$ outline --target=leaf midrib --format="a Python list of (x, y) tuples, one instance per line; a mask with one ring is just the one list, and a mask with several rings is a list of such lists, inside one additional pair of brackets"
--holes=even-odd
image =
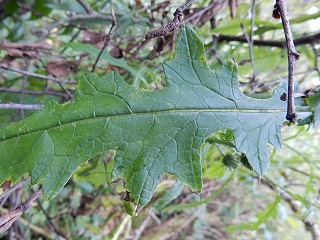
[(79, 122), (84, 121), (97, 119), (102, 118), (126, 117), (137, 115), (139, 116), (142, 115), (152, 115), (163, 114), (174, 113), (178, 114), (183, 113), (196, 113), (196, 114), (200, 113), (221, 112), (230, 113), (234, 112), (241, 113), (281, 113), (281, 112), (286, 113), (286, 108), (274, 109), (239, 109), (233, 108), (235, 109), (215, 108), (212, 108), (208, 109), (174, 109), (157, 111), (141, 112), (136, 112), (132, 113), (132, 112), (122, 114), (110, 115), (97, 116), (97, 115), (68, 122), (59, 123), (59, 124), (40, 129), (30, 131), (22, 133), (18, 135), (6, 137), (1, 139), (0, 142), (23, 136), (24, 135), (56, 128), (56, 127), (60, 127), (65, 125)]

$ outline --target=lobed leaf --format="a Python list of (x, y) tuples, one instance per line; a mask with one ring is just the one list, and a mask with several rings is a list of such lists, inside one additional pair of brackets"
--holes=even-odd
[(163, 63), (168, 86), (161, 90), (153, 91), (139, 90), (129, 85), (116, 73), (112, 72), (101, 78), (93, 74), (86, 74), (80, 79), (74, 102), (60, 105), (53, 101), (31, 116), (21, 121), (0, 127), (0, 182), (10, 179), (16, 182), (24, 173), (31, 173), (32, 183), (42, 183), (45, 196), (50, 199), (56, 195), (66, 183), (80, 164), (109, 149), (117, 150), (112, 178), (123, 177), (126, 181), (126, 187), (131, 193), (131, 197), (142, 205), (149, 202), (158, 183), (166, 172), (175, 175), (194, 192), (202, 191), (202, 172), (200, 158), (200, 147), (208, 136), (219, 129), (232, 129), (238, 151), (245, 153), (251, 165), (259, 175), (263, 175), (269, 167), (268, 152), (268, 142), (277, 148), (281, 146), (280, 128), (285, 119), (287, 104), (279, 99), (285, 89), (283, 85), (276, 89), (273, 96), (268, 99), (254, 99), (243, 95), (238, 86), (236, 64), (229, 61), (218, 71), (211, 70), (207, 64), (203, 44), (192, 29), (186, 27), (181, 30), (177, 40), (175, 57), (170, 61)]

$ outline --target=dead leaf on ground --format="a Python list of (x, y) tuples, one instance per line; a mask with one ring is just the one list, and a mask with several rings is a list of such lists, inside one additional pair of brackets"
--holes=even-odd
[(98, 33), (91, 30), (85, 30), (84, 32), (83, 30), (82, 39), (81, 37), (82, 43), (88, 44), (92, 44), (96, 46), (97, 48), (101, 48), (103, 47), (106, 36), (105, 34)]
[(2, 42), (0, 45), (1, 48), (7, 51), (7, 55), (0, 61), (3, 63), (12, 64), (10, 63), (16, 59), (14, 58), (23, 58), (40, 59), (39, 50), (53, 50), (52, 46), (45, 42), (33, 43), (20, 43)]
[(38, 49), (44, 49), (49, 50), (53, 49), (52, 46), (45, 42), (33, 43), (16, 43), (6, 42), (2, 42), (1, 44), (0, 42), (0, 46), (5, 49), (19, 49), (23, 50)]
[(40, 55), (35, 51), (22, 51), (18, 49), (8, 49), (7, 52), (9, 56), (16, 58), (23, 58), (25, 57), (35, 59), (40, 59)]
[(47, 72), (57, 77), (64, 77), (68, 76), (70, 72), (72, 72), (76, 71), (77, 67), (75, 63), (73, 62), (66, 61), (60, 60), (56, 60), (58, 61), (52, 61), (48, 63), (47, 68), (46, 67)]
[(117, 46), (116, 46), (112, 48), (110, 52), (110, 55), (115, 58), (122, 58), (124, 55), (124, 51), (120, 48)]

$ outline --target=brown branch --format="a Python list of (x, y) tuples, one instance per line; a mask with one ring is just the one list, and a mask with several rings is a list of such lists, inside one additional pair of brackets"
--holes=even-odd
[[(294, 42), (296, 46), (308, 44), (312, 44), (316, 42), (320, 42), (320, 32), (316, 34), (304, 37), (297, 38)], [(253, 45), (262, 46), (276, 47), (283, 48), (287, 45), (285, 41), (275, 41), (269, 40), (271, 41), (265, 40), (253, 40)], [(216, 34), (213, 36), (216, 37), (218, 41), (218, 42), (229, 41), (235, 41), (245, 43), (247, 43), (247, 39), (243, 36), (232, 36)]]
[(9, 211), (0, 215), (0, 233), (4, 232), (5, 231), (10, 228), (13, 223), (19, 218), (20, 218), (23, 213), (24, 212), (28, 209), (37, 198), (39, 198), (42, 193), (42, 188), (35, 193), (28, 199), (23, 203), (18, 205), (13, 211)]
[[(68, 95), (64, 93), (51, 91), (38, 91), (28, 90), (24, 90), (24, 94), (37, 95), (52, 95), (64, 98), (68, 98)], [(11, 89), (0, 87), (0, 92), (5, 92), (16, 93), (20, 93), (23, 91), (16, 89)]]
[(114, 12), (113, 8), (112, 10), (111, 8), (112, 24), (108, 34), (107, 35), (105, 39), (104, 44), (96, 59), (94, 64), (93, 65), (92, 70), (91, 72), (93, 73), (100, 58), (103, 52), (108, 45), (111, 39), (112, 35), (111, 33), (114, 27), (117, 23), (116, 18)]
[(41, 104), (19, 104), (17, 103), (7, 102), (5, 103), (0, 103), (0, 109), (8, 109), (25, 110), (38, 110), (42, 108), (44, 106)]
[[(18, 189), (22, 188), (24, 185), (25, 184), (30, 181), (30, 178), (26, 178), (14, 185), (10, 188), (3, 192), (0, 196), (0, 200), (3, 199), (4, 199), (4, 200), (8, 198), (11, 193)], [(3, 206), (4, 202), (3, 200), (0, 205), (0, 209)]]
[(39, 74), (33, 73), (19, 69), (12, 67), (7, 66), (0, 64), (0, 69), (6, 70), (18, 73), (25, 75), (39, 78), (52, 81), (55, 82), (63, 83), (68, 84), (77, 84), (77, 81), (73, 80), (59, 79), (52, 77)]
[(182, 12), (194, 2), (194, 0), (188, 0), (185, 4), (178, 8), (179, 11)]
[(294, 105), (294, 62), (299, 59), (299, 54), (296, 52), (291, 31), (288, 17), (287, 12), (286, 5), (284, 0), (277, 0), (276, 3), (276, 7), (280, 14), (282, 21), (282, 23), (286, 40), (287, 51), (288, 55), (288, 73), (289, 71), (288, 80), (288, 93), (287, 108), (287, 112), (286, 119), (293, 123), (295, 123), (297, 116)]
[(77, 0), (77, 1), (85, 10), (88, 14), (94, 14), (96, 13), (87, 3), (82, 0)]
[(166, 25), (162, 27), (147, 33), (145, 36), (145, 39), (148, 40), (154, 38), (163, 36), (178, 29), (183, 24), (184, 20), (183, 11), (192, 4), (194, 0), (188, 0), (185, 4), (176, 9), (177, 10), (173, 13), (174, 17), (173, 20)]

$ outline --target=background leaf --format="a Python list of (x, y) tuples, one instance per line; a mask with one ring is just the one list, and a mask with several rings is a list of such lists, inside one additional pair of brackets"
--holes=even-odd
[(265, 223), (271, 218), (275, 218), (277, 215), (277, 208), (281, 198), (278, 194), (274, 202), (269, 204), (268, 205), (264, 211), (259, 213), (256, 215), (257, 219), (257, 221), (255, 222), (240, 224), (228, 226), (227, 229), (229, 231), (251, 230), (257, 230), (261, 225), (261, 224)]

